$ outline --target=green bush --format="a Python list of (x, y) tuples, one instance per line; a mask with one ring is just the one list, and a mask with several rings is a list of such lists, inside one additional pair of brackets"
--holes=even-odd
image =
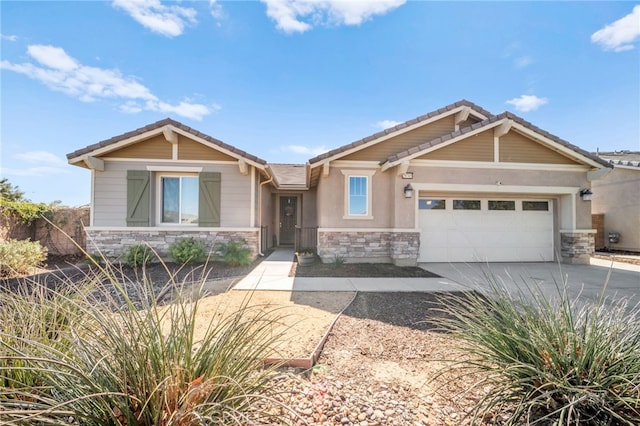
[(126, 254), (124, 259), (126, 264), (132, 267), (139, 267), (151, 262), (155, 255), (153, 251), (149, 246), (142, 244), (137, 244), (129, 247)]
[(228, 243), (220, 243), (217, 250), (221, 255), (223, 262), (224, 262), (231, 266), (245, 266), (251, 264), (252, 260), (251, 255), (251, 251), (245, 241), (231, 241)]
[(640, 425), (640, 310), (638, 306), (630, 307), (626, 299), (610, 300), (603, 297), (592, 303), (581, 303), (567, 295), (567, 281), (557, 286), (553, 297), (544, 294), (539, 286), (520, 282), (514, 283), (520, 292), (513, 296), (506, 287), (489, 276), (490, 291), (486, 296), (473, 292), (463, 295), (452, 295), (444, 299), (448, 318), (441, 322), (461, 343), (460, 348), (469, 357), (457, 365), (484, 372), (486, 379), (474, 385), (482, 389), (490, 389), (475, 407), (474, 420), (484, 420), (492, 416), (502, 417), (504, 425), (538, 424), (547, 425)]
[[(261, 307), (243, 307), (240, 311), (216, 316), (202, 335), (195, 320), (201, 315), (200, 302), (204, 292), (202, 280), (195, 294), (180, 287), (172, 304), (158, 307), (152, 286), (131, 286), (140, 290), (145, 309), (137, 309), (138, 298), (127, 292), (122, 284), (127, 279), (109, 265), (97, 272), (88, 273), (82, 283), (66, 282), (57, 290), (33, 283), (17, 292), (0, 292), (0, 381), (0, 424), (163, 425), (285, 424), (277, 416), (263, 411), (269, 382), (276, 372), (275, 368), (264, 368), (263, 359), (272, 353), (278, 333), (273, 332), (276, 314)], [(168, 284), (175, 286), (173, 276)]]
[(47, 249), (38, 242), (32, 242), (28, 240), (20, 240), (11, 239), (0, 242), (0, 276), (9, 276), (28, 273), (47, 259)]
[(170, 253), (173, 260), (181, 264), (187, 264), (200, 263), (206, 260), (207, 256), (204, 243), (203, 241), (192, 237), (177, 239), (170, 247)]

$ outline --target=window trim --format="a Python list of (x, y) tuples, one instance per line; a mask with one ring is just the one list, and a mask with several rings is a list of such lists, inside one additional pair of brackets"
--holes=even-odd
[[(344, 183), (344, 212), (343, 219), (352, 220), (374, 220), (372, 209), (372, 178), (376, 171), (374, 170), (341, 170), (345, 178)], [(353, 215), (349, 213), (350, 201), (350, 177), (361, 177), (366, 179), (366, 195), (367, 199), (366, 201), (367, 209), (365, 215)]]
[(198, 216), (198, 221), (193, 223), (167, 222), (162, 222), (163, 202), (163, 192), (162, 179), (166, 177), (175, 178), (189, 177), (198, 179), (198, 186), (199, 184), (199, 174), (191, 172), (175, 172), (167, 171), (165, 172), (155, 172), (156, 176), (153, 180), (156, 187), (155, 191), (156, 195), (155, 200), (153, 200), (153, 206), (155, 210), (155, 225), (162, 227), (183, 227), (187, 228), (194, 227), (198, 227), (200, 218)]

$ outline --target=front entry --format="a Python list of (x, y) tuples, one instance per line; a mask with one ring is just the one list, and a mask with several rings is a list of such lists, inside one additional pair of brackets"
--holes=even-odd
[(279, 245), (293, 245), (295, 238), (295, 227), (297, 223), (297, 197), (293, 196), (280, 196), (279, 221)]

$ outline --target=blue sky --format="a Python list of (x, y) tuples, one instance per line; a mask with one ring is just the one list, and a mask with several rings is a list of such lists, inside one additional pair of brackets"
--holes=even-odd
[(640, 5), (636, 2), (427, 2), (397, 0), (359, 1), (309, 1), (295, 0), (166, 2), (158, 0), (49, 2), (1, 1), (0, 124), (0, 175), (21, 188), (32, 201), (80, 205), (90, 202), (90, 172), (66, 164), (67, 153), (169, 116), (270, 162), (301, 163), (316, 155), (459, 100), (468, 99), (496, 114), (508, 110), (586, 150), (640, 149)]

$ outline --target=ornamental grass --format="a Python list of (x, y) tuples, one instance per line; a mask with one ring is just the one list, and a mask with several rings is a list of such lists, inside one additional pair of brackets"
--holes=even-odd
[(587, 303), (578, 297), (571, 298), (568, 294), (569, 283), (566, 278), (548, 295), (538, 284), (515, 280), (509, 286), (487, 272), (483, 292), (471, 292), (443, 297), (447, 317), (439, 323), (456, 338), (465, 357), (455, 363), (454, 369), (461, 375), (481, 371), (484, 378), (472, 386), (484, 394), (471, 413), (472, 423), (489, 422), (506, 425), (640, 425), (640, 309), (627, 299), (613, 299), (604, 296), (608, 278), (598, 299)]
[(129, 282), (108, 264), (101, 266), (96, 262), (95, 267), (79, 282), (70, 280), (53, 288), (37, 282), (26, 281), (16, 288), (0, 291), (0, 425), (114, 425), (285, 424), (259, 408), (264, 405), (265, 388), (275, 373), (275, 367), (265, 367), (263, 360), (272, 350), (277, 336), (272, 331), (279, 320), (278, 313), (246, 303), (240, 311), (223, 315), (221, 320), (212, 321), (201, 339), (196, 342), (196, 325), (205, 277), (200, 278), (194, 290), (172, 280), (161, 293), (174, 295), (169, 304), (159, 306), (157, 292), (147, 280)]

